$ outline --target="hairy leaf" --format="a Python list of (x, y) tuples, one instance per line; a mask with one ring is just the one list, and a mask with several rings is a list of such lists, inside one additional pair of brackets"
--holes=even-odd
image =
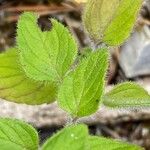
[(61, 108), (69, 112), (72, 116), (76, 117), (80, 117), (84, 116), (89, 115), (95, 112), (98, 108), (101, 97), (103, 93), (105, 76), (108, 64), (108, 53), (106, 49), (101, 49), (97, 51), (90, 54), (88, 54), (87, 58), (82, 61), (81, 62), (78, 67), (65, 78), (62, 84), (58, 93), (58, 102)]
[(147, 91), (145, 91), (142, 87), (137, 84), (130, 82), (124, 82), (126, 83), (119, 84), (113, 88), (110, 92), (106, 93), (106, 95), (104, 97), (104, 102), (103, 100), (104, 105), (112, 107), (137, 107), (150, 106), (150, 96)]
[(131, 32), (133, 27), (140, 8), (142, 4), (142, 0), (110, 0), (112, 1), (104, 0), (88, 0), (85, 10), (83, 18), (84, 25), (87, 30), (90, 34), (92, 38), (96, 40), (98, 42), (104, 42), (110, 45), (119, 45), (123, 43), (128, 37), (130, 32)]
[(77, 52), (77, 46), (73, 38), (68, 31), (64, 26), (53, 19), (51, 21), (52, 25), (52, 29), (50, 31), (46, 31), (42, 32), (40, 28), (38, 27), (37, 23), (37, 19), (38, 19), (37, 15), (29, 12), (25, 12), (27, 13), (22, 14), (20, 18), (18, 23), (17, 38), (17, 43), (19, 50), (21, 63), (25, 71), (27, 76), (33, 79), (43, 81), (56, 81), (60, 82), (68, 70), (71, 66), (76, 56)]
[(89, 143), (91, 150), (142, 150), (142, 148), (138, 146), (131, 144), (119, 141), (106, 138), (102, 137), (90, 136), (89, 139)]
[(7, 100), (19, 103), (24, 103), (32, 105), (36, 104), (49, 103), (54, 101), (57, 89), (56, 85), (48, 83), (40, 82), (35, 82), (31, 79), (25, 76), (24, 71), (23, 72), (19, 61), (17, 56), (17, 52), (16, 48), (11, 48), (13, 49), (9, 49), (7, 52), (0, 54), (0, 97)]
[(42, 149), (43, 150), (87, 150), (85, 149), (86, 147), (86, 142), (88, 135), (88, 131), (86, 126), (84, 125), (73, 125), (75, 126), (70, 126), (63, 129), (52, 137), (53, 138), (48, 139), (48, 140), (44, 145)]
[(31, 126), (23, 122), (22, 121), (5, 118), (3, 120), (1, 117), (0, 122), (0, 149), (3, 150), (37, 150), (38, 148), (39, 138), (38, 140), (38, 135), (35, 129)]

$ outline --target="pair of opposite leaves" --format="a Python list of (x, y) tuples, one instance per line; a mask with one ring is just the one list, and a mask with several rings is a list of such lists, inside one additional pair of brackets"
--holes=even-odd
[[(142, 150), (142, 148), (138, 146), (115, 140), (108, 139), (106, 138), (93, 136), (89, 135), (88, 130), (86, 125), (79, 124), (77, 125), (71, 125), (64, 128), (60, 131), (47, 140), (44, 144), (40, 149), (43, 150), (95, 150)], [(0, 121), (0, 149), (5, 150), (11, 150), (9, 149), (18, 150), (38, 150), (39, 148), (39, 139), (37, 131), (31, 126), (22, 121), (11, 119), (5, 118), (1, 118)], [(65, 138), (65, 143), (64, 141)]]
[(28, 12), (21, 15), (18, 23), (17, 38), (17, 48), (11, 50), (5, 53), (0, 55), (1, 59), (0, 76), (1, 77), (0, 84), (0, 97), (20, 103), (32, 104), (36, 104), (49, 103), (58, 97), (58, 101), (61, 107), (63, 108), (74, 116), (84, 116), (92, 113), (97, 110), (99, 101), (104, 89), (104, 79), (108, 64), (107, 62), (108, 58), (108, 53), (105, 49), (90, 53), (88, 57), (80, 62), (78, 66), (73, 70), (72, 66), (77, 56), (77, 45), (72, 37), (66, 28), (55, 20), (52, 20), (52, 29), (49, 31), (42, 32), (37, 24), (37, 15)]
[[(58, 96), (58, 101), (61, 107), (73, 115), (79, 117), (91, 114), (97, 110), (99, 102), (103, 93), (104, 85), (104, 80), (107, 67), (108, 54), (107, 50), (100, 50), (92, 53), (84, 60), (80, 62), (75, 71), (69, 71), (76, 57), (77, 53), (77, 46), (71, 35), (69, 34), (68, 30), (55, 20), (52, 20), (52, 30), (44, 32), (41, 31), (37, 24), (37, 15), (30, 13), (24, 13), (20, 18), (18, 25), (17, 35), (18, 50), (13, 50), (10, 52), (1, 55), (1, 74), (0, 87), (1, 85), (0, 96), (3, 98), (17, 102), (21, 103), (33, 104), (37, 104), (48, 103), (54, 100), (57, 94), (57, 90), (59, 85), (61, 85), (59, 89)], [(127, 94), (127, 90), (123, 91), (125, 95), (127, 95), (126, 99), (130, 97), (132, 103), (130, 105), (130, 101), (125, 101), (126, 106), (134, 105), (135, 101), (139, 98), (143, 98), (145, 100), (136, 102), (139, 106), (144, 102), (148, 103), (149, 96), (148, 93), (138, 86), (131, 83), (127, 83), (120, 86), (116, 87), (117, 92), (118, 87), (123, 90), (128, 88), (133, 89), (134, 92), (141, 91), (140, 94), (136, 95), (135, 97), (130, 94)], [(124, 101), (121, 101), (118, 97), (117, 105), (119, 106), (123, 105)], [(108, 102), (108, 93), (104, 98), (107, 99), (106, 104), (112, 104)], [(111, 97), (109, 100), (111, 99), (115, 97), (113, 94), (109, 94)], [(18, 56), (18, 52), (20, 58), (19, 63), (17, 61)], [(22, 69), (22, 67), (25, 72), (25, 76)], [(21, 62), (20, 66), (18, 65)], [(115, 101), (111, 101), (113, 103)], [(88, 9), (88, 3), (87, 6)]]

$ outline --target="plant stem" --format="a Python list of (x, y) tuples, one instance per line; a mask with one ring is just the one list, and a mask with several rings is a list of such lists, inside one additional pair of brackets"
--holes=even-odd
[(70, 125), (77, 124), (77, 120), (80, 119), (78, 117), (74, 117), (73, 119), (73, 117), (69, 117), (67, 122), (66, 125), (66, 126)]
[(78, 117), (76, 117), (72, 119), (72, 124), (76, 124), (78, 119)]

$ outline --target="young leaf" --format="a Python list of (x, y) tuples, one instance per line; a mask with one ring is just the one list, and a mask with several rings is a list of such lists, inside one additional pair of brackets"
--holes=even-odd
[(5, 118), (1, 118), (0, 121), (0, 149), (3, 150), (38, 150), (38, 142), (39, 144), (38, 134), (35, 129), (31, 126), (22, 121)]
[(121, 44), (128, 38), (129, 34), (132, 30), (134, 24), (143, 0), (110, 0), (112, 1), (104, 0), (88, 0), (85, 10), (83, 18), (84, 25), (87, 30), (93, 39), (94, 39), (98, 42), (104, 42), (110, 45), (116, 46)]
[(91, 150), (143, 150), (141, 147), (131, 144), (115, 140), (109, 139), (102, 137), (90, 136), (88, 141), (91, 148)]
[(38, 26), (37, 23), (37, 19), (38, 19), (37, 15), (32, 13), (27, 12), (23, 14), (22, 14), (20, 18), (18, 23), (17, 38), (17, 42), (20, 53), (20, 60), (24, 70), (25, 70), (27, 76), (33, 79), (43, 81), (61, 81), (63, 77), (71, 66), (76, 56), (77, 52), (77, 46), (73, 38), (68, 31), (64, 26), (53, 19), (51, 21), (52, 25), (52, 29), (49, 31), (42, 32)]
[(82, 61), (76, 69), (76, 70), (70, 73), (64, 80), (59, 90), (58, 95), (58, 102), (61, 108), (69, 112), (72, 116), (76, 117), (80, 117), (92, 114), (93, 113), (98, 109), (99, 103), (101, 101), (101, 97), (103, 93), (104, 87), (104, 80), (108, 65), (108, 53), (106, 49), (101, 49), (88, 55), (87, 58)]
[(88, 131), (86, 126), (84, 125), (73, 125), (75, 126), (70, 126), (63, 129), (52, 137), (53, 138), (48, 139), (48, 140), (44, 145), (42, 149), (43, 150), (87, 150), (85, 149), (86, 147), (86, 142), (88, 135)]
[(7, 52), (0, 54), (0, 97), (7, 100), (19, 103), (24, 103), (32, 105), (45, 103), (49, 103), (54, 101), (57, 90), (57, 88), (55, 84), (40, 82), (35, 82), (25, 76), (19, 63), (18, 57), (17, 56), (17, 52), (16, 48), (11, 48), (13, 49), (7, 50)]
[(119, 84), (113, 88), (110, 92), (106, 93), (106, 95), (104, 97), (104, 102), (103, 100), (104, 105), (111, 107), (137, 107), (150, 106), (150, 96), (147, 91), (145, 91), (142, 87), (137, 84), (129, 82), (124, 82), (126, 83)]

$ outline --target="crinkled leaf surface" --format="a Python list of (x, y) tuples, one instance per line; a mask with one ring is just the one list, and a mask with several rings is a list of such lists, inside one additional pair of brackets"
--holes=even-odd
[(38, 148), (39, 141), (37, 132), (36, 131), (33, 127), (29, 125), (24, 122), (17, 120), (10, 119), (6, 118), (8, 119), (0, 119), (0, 149), (3, 150), (37, 150)]
[(61, 108), (69, 112), (72, 116), (76, 117), (80, 117), (92, 114), (93, 113), (98, 109), (99, 103), (101, 99), (102, 93), (103, 95), (104, 83), (105, 75), (107, 70), (108, 64), (108, 53), (106, 49), (100, 49), (99, 51), (93, 52), (87, 56), (87, 58), (82, 61), (81, 62), (76, 69), (67, 76), (64, 80), (59, 90), (58, 95), (58, 102)]
[(18, 59), (17, 50), (14, 48), (7, 50), (7, 52), (0, 54), (0, 97), (7, 100), (19, 103), (33, 104), (32, 105), (36, 104), (49, 103), (54, 101), (57, 89), (56, 85), (48, 83), (40, 82), (35, 82), (31, 79), (25, 76), (25, 74), (21, 67), (20, 63)]
[(140, 8), (143, 0), (110, 0), (112, 1), (104, 0), (88, 0), (85, 10), (83, 18), (84, 25), (87, 30), (90, 34), (92, 38), (99, 42), (104, 42), (110, 45), (119, 45), (123, 43), (128, 37), (133, 27)]
[(21, 63), (25, 71), (27, 76), (33, 79), (43, 81), (61, 81), (63, 77), (71, 66), (76, 56), (77, 52), (77, 46), (73, 38), (68, 31), (64, 26), (53, 19), (51, 21), (52, 25), (52, 29), (50, 31), (46, 31), (42, 32), (40, 28), (38, 27), (37, 20), (38, 19), (37, 15), (29, 12), (25, 12), (27, 13), (22, 14), (20, 18), (18, 23), (17, 38), (17, 43), (19, 50)]
[(142, 150), (142, 148), (138, 146), (131, 144), (115, 140), (111, 139), (109, 139), (102, 137), (90, 136), (89, 138), (89, 142), (88, 142), (91, 148), (91, 150)]
[(147, 91), (142, 88), (142, 87), (135, 83), (129, 82), (124, 82), (126, 83), (119, 84), (113, 88), (110, 92), (106, 93), (106, 95), (104, 97), (104, 102), (103, 100), (104, 105), (111, 107), (137, 107), (150, 106), (150, 96)]
[(86, 149), (86, 145), (88, 134), (88, 130), (86, 126), (84, 125), (82, 125), (78, 124), (80, 125), (69, 126), (63, 129), (52, 137), (53, 138), (48, 139), (46, 143), (44, 145), (42, 149), (43, 150), (86, 150), (85, 147)]

